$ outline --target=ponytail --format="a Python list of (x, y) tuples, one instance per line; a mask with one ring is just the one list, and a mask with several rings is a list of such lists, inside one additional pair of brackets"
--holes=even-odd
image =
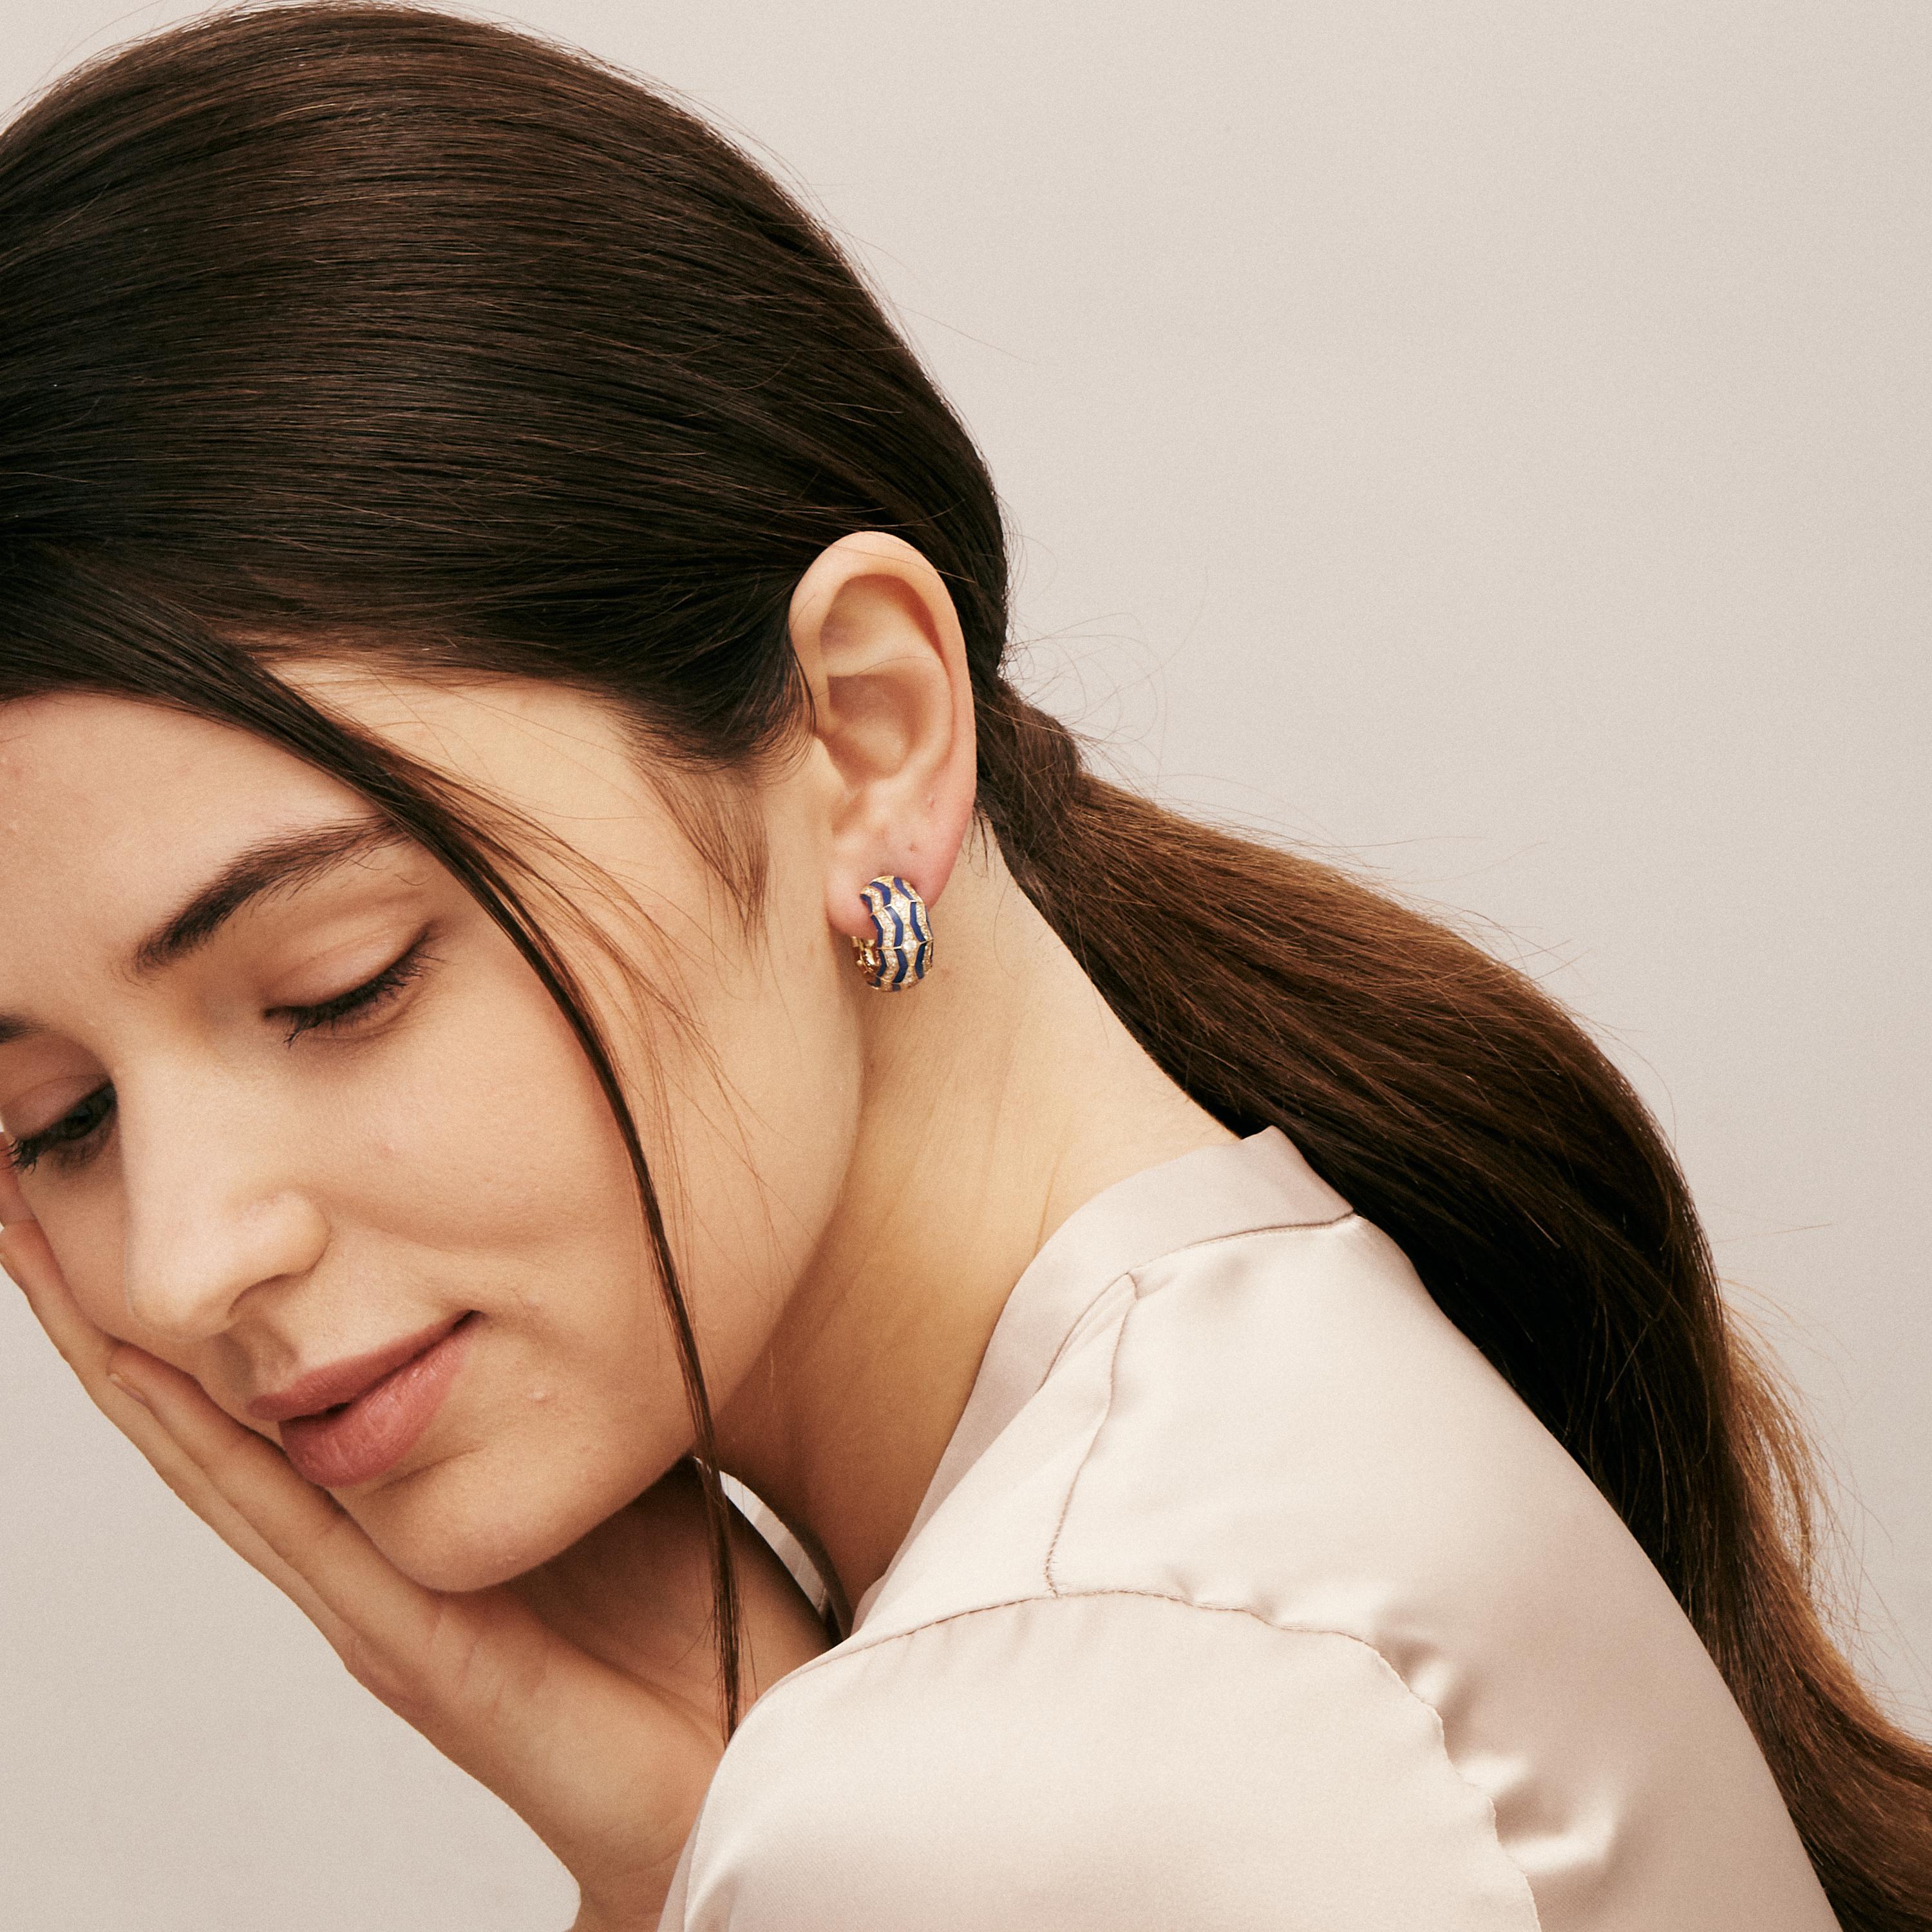
[(1803, 1440), (1774, 1383), (1727, 1320), (1707, 1244), (1672, 1154), (1639, 1097), (1573, 1018), (1531, 982), (1452, 932), (1328, 866), (1196, 824), (1085, 771), (1067, 729), (1000, 686), (982, 703), (982, 803), (1016, 879), (1144, 1049), (1200, 1104), (1238, 1132), (1281, 1127), (1326, 1180), (1403, 1248), (1435, 1300), (1598, 1484), (1670, 1586), (1749, 1720), (1833, 1906), (1847, 1932), (1921, 1932), (1932, 1922), (1932, 1755), (1880, 1713), (1826, 1633), (1812, 1599), (1815, 1493)]

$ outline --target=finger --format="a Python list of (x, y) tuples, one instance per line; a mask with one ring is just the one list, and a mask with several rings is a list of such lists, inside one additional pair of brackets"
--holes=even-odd
[(11, 1138), (5, 1138), (5, 1144), (0, 1147), (0, 1228), (8, 1227), (18, 1221), (32, 1219), (19, 1183), (18, 1174), (11, 1157)]
[(0, 1265), (22, 1289), (35, 1317), (62, 1355), (98, 1402), (105, 1381), (106, 1358), (116, 1344), (82, 1313), (72, 1297), (40, 1223), (29, 1217), (8, 1222), (0, 1232)]
[(97, 1407), (134, 1443), (170, 1490), (206, 1522), (228, 1546), (290, 1596), (333, 1642), (340, 1633), (339, 1623), (305, 1583), (215, 1490), (128, 1381), (112, 1373), (111, 1363), (120, 1345), (87, 1318), (75, 1302), (38, 1223), (30, 1219), (11, 1221), (0, 1234), (0, 1267), (21, 1288), (34, 1315)]
[(123, 1348), (113, 1357), (112, 1371), (138, 1390), (206, 1484), (316, 1598), (339, 1633), (331, 1641), (359, 1681), (456, 1761), (502, 1794), (521, 1790), (529, 1773), (522, 1755), (534, 1750), (547, 1762), (583, 1748), (582, 1714), (597, 1702), (619, 1702), (636, 1689), (557, 1639), (532, 1612), (506, 1592), (449, 1595), (424, 1588), (397, 1568), (333, 1498), (296, 1476), (279, 1450), (212, 1403), (191, 1378), (135, 1349)]
[[(340, 1654), (354, 1634), (305, 1579), (281, 1556), (251, 1521), (223, 1494), (190, 1454), (182, 1447), (128, 1368), (128, 1359), (136, 1352), (123, 1347), (112, 1355), (106, 1373), (110, 1399), (100, 1405), (152, 1465), (164, 1484), (233, 1551), (290, 1598), (316, 1626)], [(214, 1406), (189, 1378), (182, 1377), (194, 1389), (194, 1398), (214, 1410)], [(149, 1368), (173, 1374), (166, 1366), (145, 1356), (141, 1358)], [(302, 1481), (290, 1468), (289, 1480)]]
[(443, 1599), (402, 1574), (333, 1498), (296, 1474), (278, 1448), (221, 1411), (190, 1377), (137, 1349), (122, 1346), (112, 1354), (112, 1372), (142, 1400), (179, 1452), (192, 1464), (206, 1490), (243, 1522), (265, 1547), (350, 1634), (383, 1655), (406, 1658), (421, 1654), (441, 1618)]
[(234, 1550), (283, 1591), (312, 1619), (355, 1674), (386, 1700), (424, 1713), (461, 1696), (469, 1670), (466, 1628), (446, 1601), (402, 1576), (328, 1494), (300, 1478), (276, 1446), (226, 1415), (191, 1377), (98, 1329), (78, 1307), (38, 1224), (28, 1218), (0, 1232), (0, 1265), (19, 1283), (40, 1322), (96, 1405), (134, 1442), (166, 1485)]
[(524, 1813), (562, 1855), (585, 1836), (620, 1840), (646, 1858), (676, 1853), (682, 1831), (658, 1846), (638, 1824), (664, 1810), (663, 1788), (700, 1790), (718, 1748), (692, 1714), (674, 1715), (661, 1695), (562, 1642), (530, 1610), (503, 1591), (448, 1597), (424, 1589), (394, 1568), (331, 1496), (299, 1478), (276, 1446), (227, 1416), (190, 1376), (102, 1332), (79, 1310), (38, 1224), (25, 1216), (0, 1232), (0, 1265), (19, 1282), (41, 1323), (98, 1406), (132, 1439), (172, 1490), (309, 1616), (357, 1678), (451, 1757)]

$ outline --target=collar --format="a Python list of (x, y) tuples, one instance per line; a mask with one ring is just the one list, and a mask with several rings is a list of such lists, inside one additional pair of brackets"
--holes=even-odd
[(1100, 1191), (1076, 1210), (1045, 1242), (1014, 1286), (992, 1333), (968, 1398), (907, 1534), (885, 1571), (860, 1598), (851, 1626), (856, 1632), (906, 1552), (946, 1496), (1045, 1382), (1067, 1339), (1100, 1294), (1123, 1276), (1180, 1249), (1244, 1232), (1332, 1221), (1350, 1213), (1348, 1204), (1316, 1174), (1286, 1133), (1272, 1126), (1248, 1137), (1196, 1150), (1136, 1173)]

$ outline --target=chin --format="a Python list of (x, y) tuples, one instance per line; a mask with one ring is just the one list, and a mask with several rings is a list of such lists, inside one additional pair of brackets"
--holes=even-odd
[(459, 1593), (486, 1589), (533, 1570), (568, 1548), (595, 1524), (539, 1510), (520, 1510), (498, 1491), (458, 1479), (458, 1472), (440, 1465), (362, 1498), (345, 1496), (342, 1503), (394, 1568), (416, 1583), (440, 1592)]
[(492, 1547), (458, 1538), (440, 1540), (428, 1547), (383, 1550), (398, 1570), (423, 1587), (440, 1593), (458, 1594), (481, 1591), (500, 1585), (535, 1569), (557, 1552), (547, 1549), (532, 1555), (521, 1548)]

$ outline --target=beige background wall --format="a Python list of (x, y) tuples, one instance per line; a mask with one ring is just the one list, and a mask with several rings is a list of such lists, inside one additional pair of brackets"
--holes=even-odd
[[(1846, 1490), (1847, 1554), (1863, 1565), (1871, 1664), (1932, 1732), (1932, 1309), (1928, 1309), (1928, 642), (1932, 501), (1932, 14), (1917, 0), (1800, 5), (1783, 0), (1286, 0), (1215, 6), (850, 0), (526, 0), (505, 10), (676, 84), (781, 155), (857, 244), (986, 448), (1026, 538), (1021, 609), (1054, 702), (1120, 740), (1128, 764), (1180, 796), (1346, 848), (1414, 890), (1496, 922), (1491, 938), (1586, 1013), (1672, 1128), (1744, 1304), (1771, 1326)], [(46, 1932), (535, 1932), (568, 1922), (570, 1888), (514, 1820), (354, 1688), (298, 1616), (186, 1516), (75, 1393), (12, 1297), (0, 1305), (0, 1922)], [(193, 10), (107, 0), (14, 0), (0, 26), (0, 100), (15, 100), (82, 52)]]

